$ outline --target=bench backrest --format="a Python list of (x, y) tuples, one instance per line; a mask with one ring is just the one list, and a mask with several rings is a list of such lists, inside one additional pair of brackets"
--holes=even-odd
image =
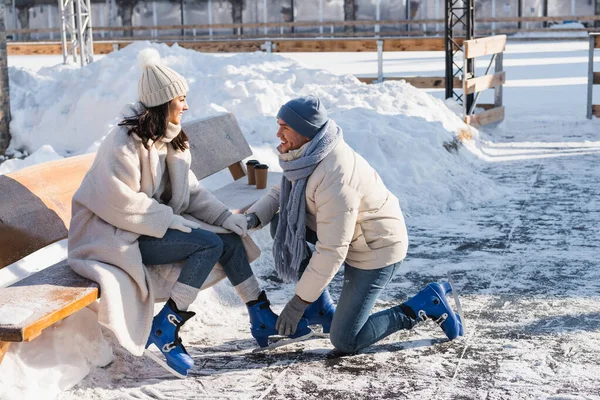
[[(71, 214), (71, 199), (91, 165), (95, 155), (88, 154), (35, 165), (6, 175), (0, 175), (0, 269), (48, 245), (67, 237)], [(242, 133), (233, 114), (225, 114), (219, 116), (193, 121), (183, 124), (183, 128), (189, 138), (192, 155), (192, 168), (198, 179), (202, 179), (228, 167), (235, 181), (245, 175), (245, 170), (241, 161), (253, 154)]]

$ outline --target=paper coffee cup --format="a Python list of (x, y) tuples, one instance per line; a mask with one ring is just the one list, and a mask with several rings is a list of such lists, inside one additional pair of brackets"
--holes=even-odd
[(268, 169), (268, 165), (264, 164), (258, 164), (254, 166), (254, 170), (256, 182), (256, 188), (258, 189), (262, 189), (266, 188), (267, 183)]
[(248, 184), (250, 185), (254, 185), (256, 184), (254, 168), (256, 165), (260, 164), (258, 160), (249, 160), (246, 162), (247, 172)]

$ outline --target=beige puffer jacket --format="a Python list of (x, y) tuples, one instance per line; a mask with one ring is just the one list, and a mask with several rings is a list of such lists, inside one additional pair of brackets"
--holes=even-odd
[[(342, 140), (319, 164), (308, 179), (306, 190), (306, 225), (317, 233), (318, 239), (314, 253), (296, 288), (296, 294), (305, 301), (312, 302), (317, 299), (344, 262), (359, 269), (378, 269), (403, 260), (407, 253), (408, 239), (404, 219), (397, 199), (385, 186), (377, 172), (358, 154), (346, 143)], [(247, 211), (256, 213), (263, 226), (268, 224), (279, 209), (279, 188), (278, 184)], [(281, 155), (283, 159), (287, 160), (301, 156), (306, 145), (299, 150)]]

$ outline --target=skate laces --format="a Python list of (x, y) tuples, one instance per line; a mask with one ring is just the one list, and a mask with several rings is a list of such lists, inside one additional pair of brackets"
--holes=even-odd
[(174, 341), (166, 344), (162, 346), (162, 351), (167, 353), (180, 345), (183, 350), (187, 355), (187, 351), (185, 348), (179, 335), (179, 331), (183, 323), (177, 319), (177, 316), (173, 314), (169, 314), (167, 317), (167, 320), (176, 327), (174, 334)]
[(419, 310), (417, 316), (417, 320), (421, 321), (419, 322), (424, 322), (428, 319), (430, 319), (437, 324), (441, 326), (443, 323), (448, 317), (448, 313), (443, 313), (440, 317), (436, 319), (436, 318), (432, 316), (428, 316), (424, 310)]

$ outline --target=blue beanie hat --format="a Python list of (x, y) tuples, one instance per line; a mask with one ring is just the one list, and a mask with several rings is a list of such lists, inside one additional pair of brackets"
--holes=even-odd
[(294, 99), (289, 101), (280, 108), (277, 117), (282, 120), (294, 130), (301, 135), (312, 140), (318, 132), (325, 124), (328, 120), (327, 112), (321, 101), (317, 97), (311, 96), (307, 96)]

